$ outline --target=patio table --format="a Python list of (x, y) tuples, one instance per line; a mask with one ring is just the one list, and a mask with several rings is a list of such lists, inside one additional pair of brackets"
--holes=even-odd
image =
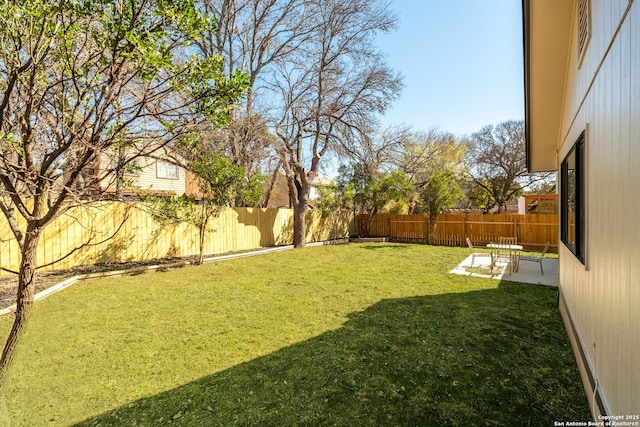
[(491, 250), (492, 256), (492, 263), (494, 258), (493, 251), (509, 251), (509, 260), (510, 258), (509, 267), (509, 272), (517, 272), (519, 265), (518, 261), (520, 256), (520, 252), (523, 248), (523, 245), (511, 244), (503, 244), (491, 243), (487, 245), (487, 248)]

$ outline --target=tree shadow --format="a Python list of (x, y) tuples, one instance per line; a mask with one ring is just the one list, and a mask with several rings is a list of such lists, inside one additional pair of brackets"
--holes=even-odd
[(95, 259), (94, 263), (111, 263), (122, 262), (122, 255), (127, 252), (127, 248), (134, 242), (134, 236), (128, 235), (130, 236), (114, 236), (104, 249), (101, 250)]
[(333, 426), (374, 425), (506, 425), (552, 425), (555, 420), (590, 420), (589, 411), (575, 363), (557, 308), (557, 291), (503, 282), (498, 289), (462, 293), (383, 300), (361, 312), (352, 313), (342, 327), (267, 355), (81, 422), (79, 426), (108, 425), (180, 425), (184, 426), (217, 425), (329, 425)]
[[(290, 227), (292, 229), (292, 217), (286, 213), (289, 209), (259, 208), (241, 208), (233, 210), (237, 213), (237, 222), (245, 227), (250, 227), (260, 234), (260, 247), (268, 247), (291, 244), (293, 231), (288, 232)], [(262, 215), (255, 215), (258, 211)]]

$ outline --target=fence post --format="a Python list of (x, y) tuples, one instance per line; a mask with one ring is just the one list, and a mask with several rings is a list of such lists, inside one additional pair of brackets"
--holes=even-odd
[(467, 228), (466, 219), (467, 215), (466, 211), (463, 215), (463, 231), (462, 242), (459, 243), (461, 244), (459, 245), (464, 246), (464, 242), (466, 242), (467, 232)]

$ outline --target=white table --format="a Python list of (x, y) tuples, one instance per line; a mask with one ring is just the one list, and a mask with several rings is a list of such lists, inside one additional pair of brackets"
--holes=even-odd
[(487, 245), (487, 248), (491, 250), (492, 254), (492, 264), (494, 256), (493, 253), (495, 251), (509, 251), (509, 255), (510, 260), (509, 265), (509, 273), (513, 272), (511, 271), (518, 272), (520, 251), (523, 249), (523, 245), (511, 244), (503, 244), (491, 243)]

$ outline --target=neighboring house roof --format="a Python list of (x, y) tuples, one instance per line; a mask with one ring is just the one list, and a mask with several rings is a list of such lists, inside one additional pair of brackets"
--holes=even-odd
[[(265, 207), (270, 208), (290, 208), (289, 190), (285, 174), (278, 172), (275, 176), (275, 181), (271, 182), (269, 181), (265, 182), (265, 193), (269, 191), (269, 198)], [(272, 185), (270, 189), (268, 188), (270, 184)]]
[(570, 49), (574, 2), (554, 0), (523, 0), (524, 58), (525, 88), (525, 115), (526, 137), (527, 167), (530, 172), (556, 170), (557, 164), (556, 151), (563, 137), (562, 133), (563, 107), (568, 60)]

